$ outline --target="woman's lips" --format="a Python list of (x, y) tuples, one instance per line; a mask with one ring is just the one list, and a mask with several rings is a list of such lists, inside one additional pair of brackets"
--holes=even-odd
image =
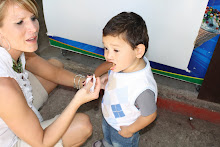
[(31, 42), (36, 42), (37, 40), (37, 36), (33, 37), (32, 37), (26, 40), (26, 41)]

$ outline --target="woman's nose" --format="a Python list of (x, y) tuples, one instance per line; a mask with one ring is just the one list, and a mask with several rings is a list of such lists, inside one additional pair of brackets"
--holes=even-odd
[(28, 31), (33, 32), (38, 32), (39, 30), (39, 23), (34, 21), (31, 21), (29, 22), (27, 27)]

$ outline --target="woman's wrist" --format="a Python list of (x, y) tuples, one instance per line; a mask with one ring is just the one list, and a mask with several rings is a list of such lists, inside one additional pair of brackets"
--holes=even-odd
[(84, 81), (81, 79), (85, 79), (85, 76), (81, 75), (82, 74), (78, 74), (74, 76), (74, 83), (73, 87), (77, 89), (83, 88), (82, 87), (82, 82), (80, 81)]
[(81, 99), (83, 98), (79, 98), (81, 97), (76, 94), (78, 93), (76, 93), (72, 100), (72, 102), (75, 106), (76, 108), (77, 106), (77, 110), (82, 104), (83, 106), (83, 103)]

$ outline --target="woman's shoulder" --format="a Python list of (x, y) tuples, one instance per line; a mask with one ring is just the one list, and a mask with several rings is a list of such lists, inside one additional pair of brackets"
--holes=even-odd
[(0, 82), (1, 80), (0, 85), (0, 99), (2, 99), (4, 97), (9, 97), (9, 96), (17, 93), (21, 93), (19, 92), (21, 91), (19, 86), (15, 79), (8, 77), (0, 77)]
[(10, 112), (12, 112), (19, 107), (22, 108), (21, 106), (25, 106), (23, 104), (26, 102), (23, 94), (19, 86), (16, 81), (12, 78), (6, 77), (0, 77), (0, 111), (0, 116), (1, 118), (5, 118), (5, 115), (7, 112), (7, 116), (6, 118), (9, 118), (9, 114), (10, 116), (14, 115)]
[(0, 87), (2, 85), (6, 86), (10, 86), (14, 85), (14, 82), (17, 83), (15, 79), (10, 77), (0, 77), (1, 82), (0, 83)]

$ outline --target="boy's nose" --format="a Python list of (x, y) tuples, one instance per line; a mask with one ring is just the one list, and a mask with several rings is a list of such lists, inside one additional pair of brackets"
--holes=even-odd
[(111, 60), (113, 56), (112, 57), (112, 53), (108, 52), (104, 55), (107, 55), (105, 56), (107, 60)]

